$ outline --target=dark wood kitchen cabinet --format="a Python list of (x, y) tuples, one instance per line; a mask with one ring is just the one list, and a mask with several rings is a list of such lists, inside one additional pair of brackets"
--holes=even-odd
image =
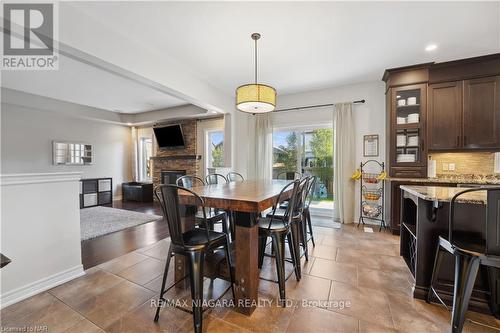
[(463, 111), (463, 149), (486, 149), (488, 148), (500, 149), (500, 76), (466, 80), (464, 82)]
[(397, 177), (425, 178), (427, 174), (427, 135), (426, 131), (427, 111), (427, 94), (428, 66), (425, 64), (416, 66), (386, 70), (383, 78), (387, 86), (386, 96), (387, 120), (388, 128), (387, 135), (389, 162), (389, 176)]
[(429, 85), (428, 96), (428, 134), (429, 150), (440, 150), (459, 149), (461, 145), (462, 129), (461, 131), (462, 121), (462, 113), (463, 109), (462, 99), (463, 81), (449, 82)]
[(500, 149), (500, 100), (500, 75), (482, 78), (447, 82), (429, 85), (428, 128), (429, 151), (450, 151), (459, 150), (464, 151), (471, 150)]

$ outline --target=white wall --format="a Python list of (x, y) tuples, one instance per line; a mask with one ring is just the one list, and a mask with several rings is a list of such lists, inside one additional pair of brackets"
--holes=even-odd
[[(345, 102), (356, 100), (365, 99), (366, 104), (356, 104), (353, 108), (356, 134), (356, 165), (368, 159), (363, 156), (363, 135), (372, 134), (379, 134), (379, 147), (380, 155), (376, 160), (385, 161), (385, 86), (383, 82), (376, 81), (331, 88), (286, 95), (277, 95), (277, 109), (322, 104)], [(236, 170), (250, 176), (254, 173), (246, 162), (254, 149), (252, 145), (254, 141), (252, 137), (252, 116), (239, 112), (236, 115), (235, 128), (236, 133), (235, 140), (235, 160)], [(332, 123), (332, 108), (324, 108), (295, 111), (273, 113), (273, 127), (279, 127)], [(359, 210), (359, 183), (356, 187), (356, 214), (355, 218), (357, 221)]]
[(80, 173), (51, 173), (49, 174), (34, 174), (0, 175), (0, 222), (0, 235), (1, 239), (0, 251), (13, 261), (1, 270), (0, 300), (1, 308), (70, 280), (83, 274), (81, 258), (79, 201), (78, 197)]
[[(33, 173), (75, 171), (82, 172), (82, 178), (103, 177), (113, 177), (115, 199), (121, 197), (121, 183), (131, 180), (131, 135), (129, 127), (112, 123), (74, 117), (70, 114), (66, 115), (63, 109), (74, 107), (73, 104), (24, 93), (24, 105), (11, 104), (7, 90), (2, 90), (1, 119), (1, 167), (2, 173)], [(52, 164), (52, 140), (83, 142), (93, 144), (95, 159), (94, 165), (78, 166), (56, 166)], [(85, 106), (77, 106), (81, 109), (85, 109)]]

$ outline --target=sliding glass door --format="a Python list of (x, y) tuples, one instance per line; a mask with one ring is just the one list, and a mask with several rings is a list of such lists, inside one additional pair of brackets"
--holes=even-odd
[(319, 177), (314, 194), (311, 210), (316, 213), (330, 215), (333, 210), (333, 202), (334, 198), (333, 191), (333, 132), (332, 125), (327, 125), (323, 126), (284, 128), (278, 128), (273, 130), (273, 179), (293, 177), (293, 172), (298, 172), (304, 175), (313, 175)]

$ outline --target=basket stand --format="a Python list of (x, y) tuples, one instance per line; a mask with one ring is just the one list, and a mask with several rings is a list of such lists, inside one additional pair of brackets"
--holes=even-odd
[[(365, 225), (365, 219), (380, 221), (379, 233), (383, 229), (387, 229), (384, 216), (385, 198), (385, 180), (376, 178), (385, 171), (385, 167), (384, 162), (381, 163), (375, 160), (370, 160), (360, 163), (361, 178), (360, 181), (360, 206), (358, 228), (361, 224)], [(375, 165), (375, 169), (380, 171), (377, 173), (370, 173), (366, 172), (366, 166)]]

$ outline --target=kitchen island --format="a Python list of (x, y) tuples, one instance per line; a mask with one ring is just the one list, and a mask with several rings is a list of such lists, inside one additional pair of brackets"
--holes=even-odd
[[(414, 298), (425, 299), (427, 295), (430, 283), (435, 255), (439, 236), (448, 234), (449, 213), (451, 199), (456, 194), (468, 188), (463, 188), (440, 186), (425, 186), (401, 185), (400, 218), (401, 222), (400, 229), (401, 238), (400, 247), (400, 254), (404, 259), (414, 278)], [(463, 194), (456, 200), (454, 231), (467, 233), (472, 236), (485, 238), (486, 230), (486, 191)], [(478, 275), (469, 308), (483, 312), (490, 312), (489, 303), (490, 286), (487, 281), (488, 274), (493, 274), (497, 285), (500, 284), (500, 277), (497, 271), (487, 269), (482, 267)], [(441, 298), (450, 305), (452, 301), (454, 273), (454, 257), (450, 254), (446, 254), (435, 287)], [(491, 308), (492, 312), (500, 313), (499, 296), (495, 295), (494, 303)], [(493, 294), (499, 294), (495, 289)]]

